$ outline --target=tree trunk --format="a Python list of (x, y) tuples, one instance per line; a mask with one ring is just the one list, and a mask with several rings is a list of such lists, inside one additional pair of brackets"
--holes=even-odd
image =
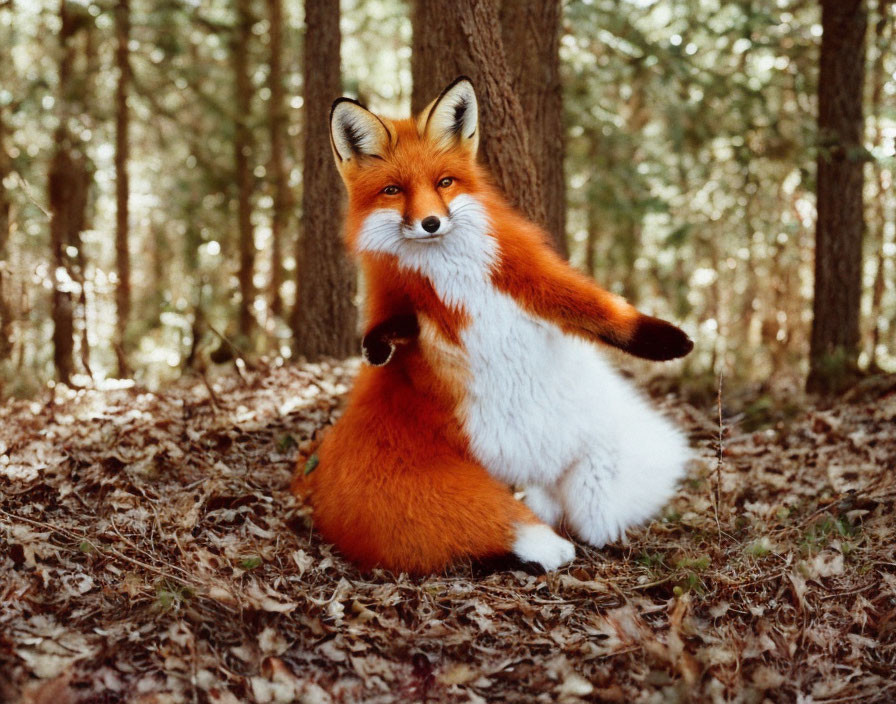
[(267, 0), (270, 27), (269, 48), (269, 72), (268, 83), (271, 95), (269, 105), (270, 155), (269, 171), (273, 187), (273, 206), (271, 222), (271, 261), (270, 302), (271, 314), (278, 316), (283, 312), (281, 289), (283, 279), (282, 256), (282, 239), (288, 219), (289, 207), (288, 186), (284, 161), (285, 147), (284, 142), (287, 123), (287, 116), (284, 95), (282, 60), (282, 0)]
[(123, 378), (130, 374), (127, 356), (126, 331), (130, 315), (131, 303), (131, 290), (128, 211), (129, 201), (129, 185), (127, 168), (129, 155), (129, 112), (127, 101), (131, 72), (128, 44), (130, 36), (130, 0), (118, 0), (115, 13), (117, 41), (116, 52), (116, 64), (119, 72), (116, 90), (116, 133), (115, 170), (116, 192), (116, 230), (115, 245), (118, 280), (116, 290), (116, 305), (117, 313), (115, 349), (118, 361), (118, 375)]
[(343, 188), (334, 165), (329, 140), (329, 113), (332, 102), (341, 95), (339, 1), (306, 0), (304, 59), (305, 98), (303, 225), (297, 253), (297, 297), (293, 320), (293, 328), (297, 353), (313, 358), (328, 355), (342, 357), (358, 353), (357, 332), (357, 311), (354, 302), (356, 275), (345, 254), (341, 238), (341, 196)]
[(862, 244), (864, 221), (862, 193), (865, 153), (862, 142), (866, 14), (862, 0), (822, 0), (822, 35), (818, 99), (819, 156), (817, 162), (817, 212), (813, 322), (810, 347), (810, 371), (806, 386), (811, 392), (838, 392), (854, 382), (857, 370), (861, 284)]
[(70, 385), (74, 369), (74, 300), (72, 289), (75, 278), (68, 249), (73, 227), (77, 227), (76, 206), (77, 202), (76, 161), (73, 155), (73, 139), (68, 127), (71, 108), (69, 95), (75, 52), (72, 39), (76, 31), (77, 22), (66, 0), (60, 0), (59, 10), (60, 24), (58, 39), (61, 50), (58, 72), (59, 97), (59, 125), (54, 132), (54, 152), (48, 172), (48, 198), (51, 212), (50, 233), (50, 252), (51, 276), (53, 284), (51, 306), (54, 326), (52, 338), (54, 349), (53, 357), (58, 381)]
[(480, 102), (481, 156), (498, 185), (513, 204), (532, 220), (543, 225), (547, 224), (546, 210), (535, 161), (530, 149), (527, 123), (505, 52), (499, 15), (499, 0), (457, 0), (448, 3), (437, 0), (415, 0), (412, 19), (413, 31), (411, 66), (413, 84), (412, 111), (417, 114), (458, 75), (468, 75), (473, 82)]
[(240, 300), (238, 312), (238, 330), (245, 343), (249, 342), (253, 328), (255, 289), (253, 280), (255, 255), (254, 232), (252, 222), (252, 206), (253, 176), (251, 163), (252, 139), (249, 124), (253, 92), (248, 63), (248, 52), (253, 21), (251, 14), (250, 0), (236, 0), (237, 21), (233, 41), (233, 60), (236, 94), (235, 136), (234, 140), (235, 174), (238, 191), (238, 212), (239, 258), (238, 279), (240, 291)]
[(69, 139), (66, 128), (59, 127), (55, 135), (55, 151), (48, 174), (48, 195), (51, 212), (50, 235), (50, 247), (51, 275), (53, 283), (52, 302), (54, 360), (58, 381), (69, 385), (74, 369), (73, 353), (74, 349), (74, 302), (71, 289), (73, 279), (67, 245), (75, 201), (74, 167), (68, 143)]
[(11, 202), (9, 193), (5, 185), (5, 180), (11, 172), (11, 161), (6, 150), (6, 139), (5, 106), (0, 105), (0, 261), (4, 261), (6, 257), (6, 247), (9, 240), (11, 225)]
[[(875, 228), (877, 235), (875, 243), (875, 260), (876, 267), (872, 295), (870, 315), (871, 321), (871, 334), (869, 363), (868, 367), (870, 371), (879, 372), (877, 357), (881, 336), (880, 322), (882, 315), (882, 305), (886, 284), (887, 257), (886, 252), (886, 186), (885, 169), (882, 163), (875, 163), (877, 193), (874, 200)], [(872, 103), (871, 107), (875, 128), (872, 146), (876, 150), (881, 148), (884, 138), (883, 115), (883, 93), (886, 76), (884, 61), (891, 39), (887, 28), (893, 23), (889, 10), (894, 0), (879, 0), (877, 4), (877, 20), (875, 24), (875, 48), (877, 52), (872, 70)]]
[[(11, 279), (11, 271), (8, 261), (8, 254), (7, 247), (11, 230), (11, 201), (4, 182), (11, 171), (10, 159), (6, 150), (5, 106), (0, 105), (0, 363), (10, 357), (13, 349), (12, 339), (13, 319), (13, 312), (9, 300), (11, 293), (9, 283)], [(6, 68), (6, 62), (0, 59), (0, 67)]]
[(566, 239), (566, 190), (564, 172), (565, 134), (559, 52), (561, 30), (562, 4), (559, 0), (502, 0), (500, 17), (503, 41), (512, 82), (522, 107), (531, 154), (544, 207), (545, 219), (541, 223), (551, 235), (557, 249), (564, 257), (568, 257), (568, 245)]
[(596, 212), (596, 206), (592, 203), (590, 197), (585, 202), (586, 216), (586, 246), (584, 266), (585, 273), (590, 277), (595, 277), (595, 271), (596, 267), (599, 219)]

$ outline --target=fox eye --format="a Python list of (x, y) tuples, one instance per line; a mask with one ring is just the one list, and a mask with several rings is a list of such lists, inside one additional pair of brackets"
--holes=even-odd
[(444, 177), (437, 184), (439, 188), (445, 188), (449, 187), (453, 183), (455, 179), (451, 177)]
[(380, 192), (386, 195), (397, 195), (402, 190), (398, 186), (394, 185), (390, 185), (386, 187)]

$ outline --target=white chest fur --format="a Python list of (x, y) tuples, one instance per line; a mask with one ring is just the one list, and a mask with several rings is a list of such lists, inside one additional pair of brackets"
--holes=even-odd
[(457, 411), (474, 455), (496, 477), (509, 483), (529, 485), (533, 489), (531, 507), (547, 522), (561, 515), (581, 538), (597, 546), (616, 538), (629, 526), (653, 515), (672, 493), (676, 481), (682, 476), (689, 451), (682, 435), (610, 366), (596, 346), (563, 333), (556, 325), (526, 313), (514, 299), (491, 285), (491, 272), (498, 255), (498, 244), (489, 233), (489, 222), (482, 206), (473, 198), (461, 195), (450, 204), (451, 234), (433, 243), (409, 241), (401, 235), (401, 217), (394, 211), (380, 211), (370, 216), (360, 236), (361, 248), (397, 255), (400, 265), (426, 276), (445, 305), (464, 309), (471, 322), (461, 333), (462, 348), (449, 344), (421, 319), (421, 343), (439, 364), (435, 366), (463, 389)]

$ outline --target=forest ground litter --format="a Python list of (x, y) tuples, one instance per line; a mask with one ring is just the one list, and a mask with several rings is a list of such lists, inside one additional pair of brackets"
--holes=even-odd
[(688, 432), (700, 456), (675, 498), (656, 521), (629, 533), (628, 541), (597, 550), (579, 545), (575, 563), (547, 576), (461, 565), (446, 574), (420, 579), (378, 571), (363, 576), (314, 533), (308, 510), (287, 491), (295, 459), (337, 415), (359, 364), (354, 361), (269, 368), (217, 377), (209, 386), (196, 378), (155, 394), (138, 388), (75, 391), (62, 387), (35, 401), (8, 401), (0, 410), (0, 702), (117, 702), (668, 701), (811, 702), (896, 701), (896, 391), (891, 385), (830, 407), (814, 406), (753, 433), (723, 420), (721, 453), (715, 405), (699, 409), (668, 396), (661, 403)]

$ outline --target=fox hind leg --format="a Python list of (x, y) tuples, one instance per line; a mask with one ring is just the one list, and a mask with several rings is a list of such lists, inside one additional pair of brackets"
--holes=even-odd
[(643, 440), (627, 442), (609, 457), (603, 449), (597, 449), (571, 467), (557, 485), (563, 506), (565, 524), (581, 539), (597, 548), (623, 537), (627, 529), (650, 520), (674, 494), (677, 482), (684, 474), (689, 454), (684, 437), (663, 420), (656, 423), (655, 433), (647, 433), (648, 441)]
[(515, 555), (525, 562), (534, 562), (540, 564), (545, 571), (552, 571), (572, 561), (575, 557), (575, 546), (569, 541), (558, 535), (550, 526), (540, 523), (525, 523), (518, 526), (512, 550)]

